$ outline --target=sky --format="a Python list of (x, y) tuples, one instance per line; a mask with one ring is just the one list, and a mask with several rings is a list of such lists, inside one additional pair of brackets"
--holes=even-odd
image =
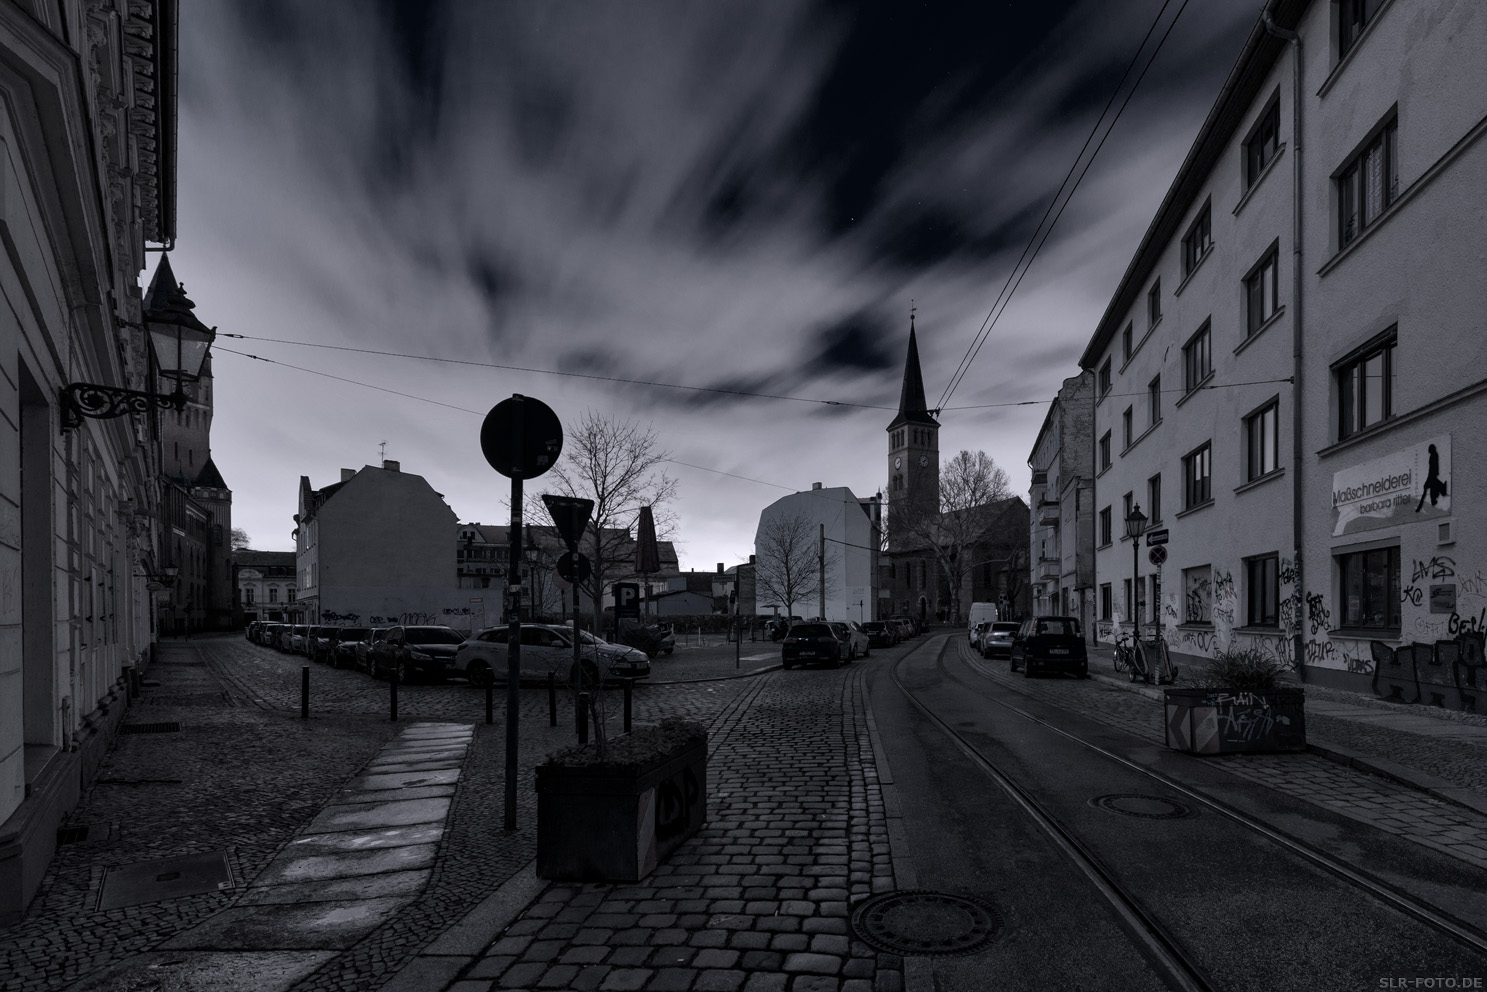
[[(588, 411), (653, 428), (678, 488), (672, 533), (684, 570), (747, 561), (762, 508), (817, 481), (867, 496), (886, 487), (887, 426), (897, 409), (912, 304), (928, 402), (941, 407), (940, 456), (984, 449), (1026, 499), (1029, 454), (1052, 397), (1077, 360), (1260, 12), (1257, 0), (924, 3), (802, 0), (440, 2), (427, 0), (198, 0), (181, 9), (178, 233), (171, 265), (206, 323), (217, 327), (212, 457), (234, 494), (233, 521), (259, 550), (290, 550), (301, 475), (318, 489), (385, 457), (426, 478), (462, 521), (507, 522), (511, 483), (485, 463), (477, 440), (486, 411), (515, 392), (543, 400), (566, 425)], [(1054, 228), (952, 394), (943, 395), (1152, 24), (1157, 23), (1107, 122), (1153, 50), (1158, 53)]]

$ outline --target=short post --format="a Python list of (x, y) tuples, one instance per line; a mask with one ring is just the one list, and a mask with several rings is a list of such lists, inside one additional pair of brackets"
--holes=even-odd
[(302, 667), (301, 702), (301, 715), (302, 719), (309, 719), (310, 671), (310, 667), (307, 665)]
[(580, 745), (588, 744), (588, 719), (589, 693), (581, 691), (578, 695), (577, 718), (577, 725), (578, 741)]
[(494, 699), (493, 690), (493, 679), (487, 679), (484, 687), (485, 701), (485, 723), (489, 725), (493, 724)]
[(633, 679), (625, 679), (623, 683), (623, 731), (627, 734), (631, 732), (632, 718), (632, 707)]
[(557, 703), (555, 673), (549, 672), (547, 683), (549, 709), (550, 727), (558, 727), (557, 710)]
[(390, 720), (395, 723), (398, 719), (398, 673), (396, 664), (392, 669), (389, 675), (390, 697)]

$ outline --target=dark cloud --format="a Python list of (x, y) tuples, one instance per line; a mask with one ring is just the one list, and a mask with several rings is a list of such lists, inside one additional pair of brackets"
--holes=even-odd
[(811, 375), (830, 375), (844, 372), (879, 372), (894, 368), (899, 362), (889, 344), (891, 333), (882, 319), (870, 313), (857, 312), (815, 331), (804, 370)]

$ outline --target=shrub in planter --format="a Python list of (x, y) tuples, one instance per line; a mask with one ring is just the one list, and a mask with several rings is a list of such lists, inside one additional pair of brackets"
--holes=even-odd
[(1197, 754), (1221, 754), (1305, 749), (1304, 689), (1289, 682), (1289, 667), (1252, 649), (1220, 653), (1195, 688), (1169, 688), (1164, 691), (1165, 730), (1167, 746)]
[(707, 730), (701, 723), (669, 719), (600, 744), (576, 745), (552, 754), (535, 770), (538, 799), (537, 875), (542, 878), (572, 880), (637, 881), (645, 877), (706, 821)]

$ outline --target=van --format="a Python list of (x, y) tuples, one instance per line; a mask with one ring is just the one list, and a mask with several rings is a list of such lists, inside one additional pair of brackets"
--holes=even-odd
[(970, 605), (968, 624), (968, 635), (973, 634), (978, 623), (985, 622), (994, 622), (1000, 620), (997, 603), (987, 602), (977, 602)]

